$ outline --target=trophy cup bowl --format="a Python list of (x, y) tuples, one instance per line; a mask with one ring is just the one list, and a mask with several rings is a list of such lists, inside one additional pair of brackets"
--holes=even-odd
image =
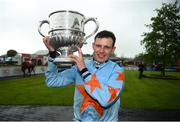
[[(67, 62), (72, 62), (70, 58), (68, 58), (68, 55), (73, 53), (73, 52), (77, 51), (77, 46), (81, 48), (86, 42), (87, 39), (96, 33), (99, 27), (99, 24), (96, 18), (91, 17), (87, 18), (82, 14), (78, 12), (74, 11), (64, 10), (60, 10), (62, 11), (56, 11), (49, 14), (49, 20), (45, 20), (41, 21), (38, 28), (38, 32), (39, 32), (41, 36), (45, 37), (41, 30), (42, 25), (46, 23), (47, 24), (49, 25), (49, 29), (48, 36), (50, 36), (50, 42), (52, 46), (59, 54), (54, 60), (54, 63)], [(93, 21), (95, 24), (96, 25), (94, 31), (90, 34), (86, 36), (86, 35), (84, 32), (84, 27), (87, 22), (90, 22), (88, 21)]]

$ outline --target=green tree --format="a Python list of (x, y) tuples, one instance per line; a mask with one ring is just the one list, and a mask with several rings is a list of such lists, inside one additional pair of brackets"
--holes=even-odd
[(144, 38), (141, 42), (141, 45), (144, 45), (147, 54), (153, 59), (157, 62), (162, 63), (162, 75), (165, 76), (165, 70), (166, 66), (170, 65), (173, 60), (173, 64), (176, 64), (176, 62), (180, 57), (180, 12), (180, 6), (178, 5), (178, 1), (176, 0), (175, 3), (168, 3), (170, 4), (163, 3), (161, 8), (154, 10), (157, 12), (157, 16), (151, 18), (152, 23), (145, 26), (150, 28), (150, 32), (147, 32), (143, 33)]
[(15, 50), (11, 50), (13, 49), (7, 51), (7, 56), (10, 57), (14, 57), (17, 53), (17, 51)]

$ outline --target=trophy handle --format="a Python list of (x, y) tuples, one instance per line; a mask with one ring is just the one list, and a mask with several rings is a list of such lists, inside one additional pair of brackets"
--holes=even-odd
[(96, 26), (93, 32), (87, 36), (85, 37), (84, 38), (84, 43), (86, 43), (86, 40), (97, 32), (99, 28), (99, 21), (98, 23), (97, 18), (89, 17), (91, 18), (87, 18), (84, 23), (85, 24), (90, 21), (93, 21), (94, 22)]
[(49, 21), (45, 20), (42, 21), (41, 20), (38, 28), (38, 31), (41, 36), (45, 37), (45, 35), (43, 33), (42, 35), (41, 28), (44, 23), (50, 24), (49, 23)]

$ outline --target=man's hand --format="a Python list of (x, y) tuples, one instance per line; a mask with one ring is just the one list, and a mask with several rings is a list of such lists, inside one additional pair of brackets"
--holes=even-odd
[(47, 37), (45, 37), (44, 36), (43, 41), (48, 50), (54, 52), (52, 51), (56, 51), (55, 50), (50, 43), (50, 39), (48, 35)]
[(78, 47), (77, 46), (79, 56), (73, 55), (69, 55), (69, 56), (73, 62), (75, 62), (79, 70), (80, 71), (85, 68), (85, 64), (84, 63), (82, 50)]

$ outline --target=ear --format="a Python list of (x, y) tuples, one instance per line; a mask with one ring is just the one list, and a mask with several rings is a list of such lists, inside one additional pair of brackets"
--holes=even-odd
[(112, 53), (115, 51), (116, 47), (114, 46), (112, 49)]
[(94, 49), (94, 43), (93, 41), (92, 45), (93, 51)]

